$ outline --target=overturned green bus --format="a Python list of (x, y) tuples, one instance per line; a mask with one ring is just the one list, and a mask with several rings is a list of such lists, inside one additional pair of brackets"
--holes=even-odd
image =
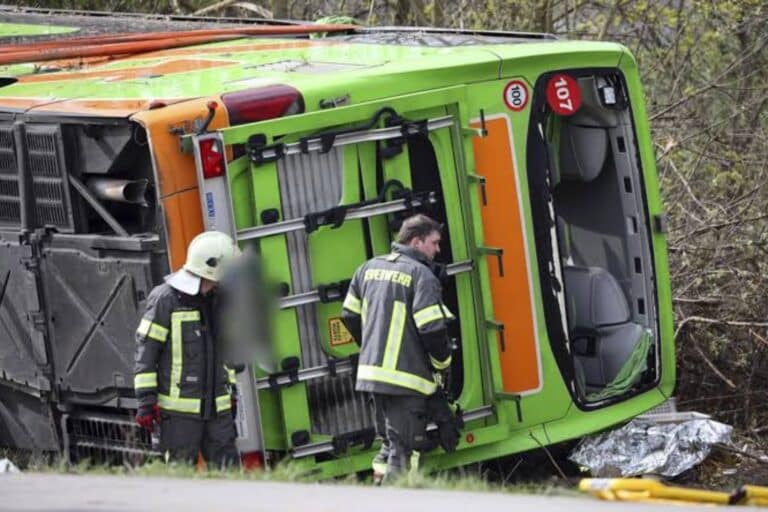
[(354, 389), (356, 345), (340, 320), (341, 302), (353, 270), (367, 258), (387, 252), (400, 219), (416, 211), (428, 212), (446, 225), (440, 258), (446, 266), (445, 303), (458, 316), (451, 333), (457, 342), (450, 390), (464, 414), (465, 426), (456, 452), (431, 451), (420, 458), (426, 471), (448, 468), (561, 442), (610, 427), (661, 404), (672, 394), (675, 378), (672, 314), (663, 214), (642, 91), (634, 58), (619, 44), (560, 40), (547, 35), (425, 29), (343, 27), (314, 39), (301, 32), (287, 36), (250, 36), (148, 51), (50, 73), (18, 72), (0, 88), (0, 443), (23, 448), (67, 451), (71, 456), (142, 457), (153, 453), (148, 436), (131, 423), (133, 335), (149, 290), (182, 263), (187, 241), (204, 229), (224, 230), (261, 256), (268, 278), (280, 284), (282, 296), (271, 320), (273, 366), (253, 364), (240, 374), (239, 443), (244, 454), (292, 460), (323, 478), (366, 470), (377, 447), (370, 406)]

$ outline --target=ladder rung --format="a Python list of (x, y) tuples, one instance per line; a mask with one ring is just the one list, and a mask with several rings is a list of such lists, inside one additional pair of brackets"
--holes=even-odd
[[(310, 291), (284, 297), (280, 299), (279, 303), (280, 309), (288, 309), (314, 303), (321, 302), (320, 292), (317, 290)], [(472, 260), (466, 260), (446, 265), (446, 275), (451, 276), (470, 271), (474, 268)], [(344, 296), (342, 293), (337, 300), (343, 300)]]
[[(296, 459), (311, 456), (332, 452), (334, 451), (333, 441), (329, 440), (305, 445), (294, 448), (291, 454), (292, 458)], [(488, 405), (466, 411), (461, 415), (465, 422), (484, 418), (493, 415), (493, 406)], [(431, 431), (438, 428), (434, 423), (430, 423), (426, 427), (427, 431)]]
[[(417, 208), (429, 204), (434, 204), (437, 200), (435, 194), (430, 192), (425, 200), (417, 196), (351, 208), (345, 212), (344, 220), (360, 219), (403, 211), (410, 208)], [(244, 229), (237, 232), (237, 240), (242, 241), (276, 235), (306, 229), (305, 218), (298, 218), (270, 224)]]
[[(331, 148), (341, 146), (366, 142), (379, 141), (404, 137), (403, 128), (405, 128), (405, 135), (414, 135), (419, 133), (418, 123), (407, 123), (390, 127), (366, 130), (356, 132), (342, 133), (334, 136)], [(329, 149), (323, 142), (322, 136), (306, 138), (303, 142), (285, 144), (280, 151), (270, 146), (261, 149), (260, 157), (265, 161), (272, 161), (282, 156), (325, 150)], [(437, 118), (431, 119), (426, 122), (426, 129), (430, 131), (453, 126), (453, 116), (444, 116)], [(259, 151), (258, 147), (253, 149)]]
[(256, 380), (256, 389), (270, 389), (276, 387), (281, 387), (329, 376), (332, 372), (332, 366), (335, 374), (343, 374), (351, 372), (355, 368), (350, 359), (337, 360), (333, 366), (329, 365), (309, 368), (298, 370), (292, 374), (291, 372), (282, 372), (270, 377), (264, 377)]

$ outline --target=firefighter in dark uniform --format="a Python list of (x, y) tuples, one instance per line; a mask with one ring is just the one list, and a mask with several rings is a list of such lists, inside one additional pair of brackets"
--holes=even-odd
[(239, 459), (235, 444), (236, 432), (232, 413), (233, 401), (231, 393), (235, 382), (234, 372), (223, 365), (219, 357), (218, 336), (214, 313), (216, 288), (224, 267), (240, 253), (230, 236), (220, 232), (210, 231), (196, 236), (189, 245), (184, 268), (165, 277), (165, 283), (154, 288), (148, 297), (146, 310), (136, 332), (137, 348), (135, 356), (135, 390), (138, 401), (137, 423), (150, 431), (159, 423), (161, 448), (170, 459), (193, 463), (200, 452), (209, 464), (218, 467), (236, 464)]
[(390, 254), (373, 258), (364, 264), (355, 272), (343, 305), (342, 319), (352, 334), (361, 344), (357, 374), (356, 391), (372, 393), (377, 417), (383, 417), (385, 425), (385, 440), (380, 453), (373, 461), (375, 473), (382, 470), (383, 455), (387, 455), (385, 481), (408, 469), (412, 452), (426, 439), (427, 401), (437, 390), (434, 373), (447, 369), (451, 362), (451, 351), (447, 331), (448, 321), (454, 317), (442, 303), (442, 286), (429, 266), (440, 249), (441, 225), (425, 215), (416, 215), (404, 221)]

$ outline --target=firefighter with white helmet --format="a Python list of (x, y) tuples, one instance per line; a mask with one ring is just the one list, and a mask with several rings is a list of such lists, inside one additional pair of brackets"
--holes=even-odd
[(235, 381), (234, 373), (221, 362), (218, 330), (214, 313), (216, 288), (228, 263), (239, 255), (239, 249), (230, 236), (220, 232), (210, 231), (196, 236), (190, 243), (184, 268), (165, 277), (165, 283), (154, 288), (147, 299), (146, 310), (136, 331), (135, 377), (134, 386), (138, 402), (137, 423), (148, 430), (154, 430), (156, 424), (160, 423), (160, 443), (162, 449), (171, 459), (194, 462), (200, 452), (209, 464), (219, 466), (237, 463), (238, 455), (235, 445), (236, 432), (232, 412), (233, 405), (232, 392)]

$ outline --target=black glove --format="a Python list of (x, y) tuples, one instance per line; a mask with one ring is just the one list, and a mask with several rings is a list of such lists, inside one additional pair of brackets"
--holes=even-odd
[(437, 426), (437, 433), (439, 445), (448, 453), (455, 451), (461, 435), (460, 431), (463, 426), (463, 422), (461, 412), (458, 408), (456, 414), (451, 408), (445, 393), (440, 387), (436, 392), (427, 399), (427, 415)]
[(438, 279), (442, 283), (440, 284), (445, 284), (448, 278), (447, 269), (447, 265), (442, 263), (433, 262), (430, 264), (430, 268), (433, 273)]

